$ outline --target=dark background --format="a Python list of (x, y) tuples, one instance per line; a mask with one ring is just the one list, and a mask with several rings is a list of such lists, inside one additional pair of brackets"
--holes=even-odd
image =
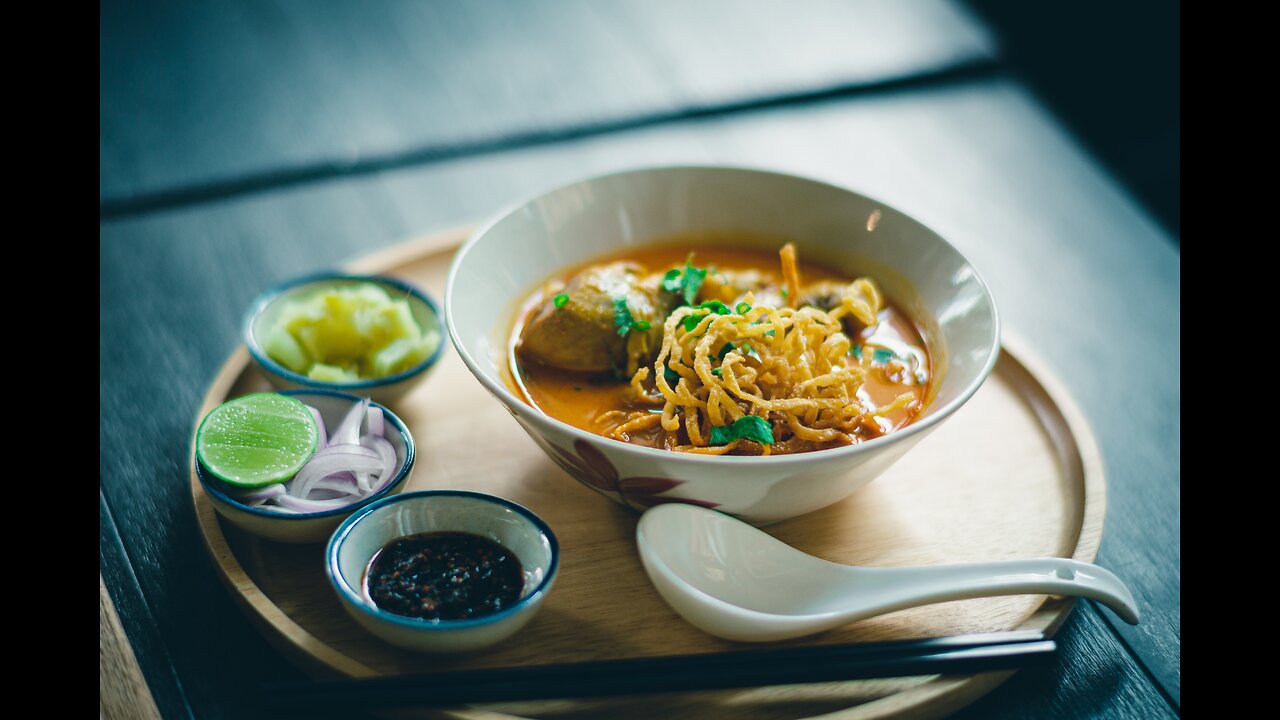
[(1174, 242), (1180, 242), (1180, 1), (1128, 0), (1121, 2), (1086, 1), (1065, 3), (1019, 2), (1011, 0), (965, 0), (966, 4), (987, 22), (999, 37), (1008, 70), (1024, 81), (1066, 125), (1170, 232)]

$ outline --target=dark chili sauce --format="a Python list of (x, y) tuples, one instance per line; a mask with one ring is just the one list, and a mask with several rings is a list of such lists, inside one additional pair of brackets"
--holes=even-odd
[(423, 533), (401, 537), (387, 544), (373, 557), (366, 569), (364, 583), (367, 594), (378, 608), (400, 615), (426, 619), (467, 619), (495, 613), (515, 603), (520, 597), (524, 583), (523, 571), (518, 559), (508, 549), (493, 541), (472, 533), (447, 531)]

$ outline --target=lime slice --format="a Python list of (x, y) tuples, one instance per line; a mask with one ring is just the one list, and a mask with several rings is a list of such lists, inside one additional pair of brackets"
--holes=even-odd
[(232, 399), (215, 408), (202, 421), (196, 435), (196, 454), (199, 461), (210, 474), (227, 483), (244, 487), (258, 487), (285, 481), (295, 475), (317, 450), (319, 437), (316, 421), (303, 403), (292, 397), (271, 393), (256, 393)]

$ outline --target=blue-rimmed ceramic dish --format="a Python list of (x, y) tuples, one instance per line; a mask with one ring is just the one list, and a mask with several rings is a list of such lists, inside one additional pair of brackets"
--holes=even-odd
[[(441, 356), (445, 345), (443, 325), (438, 307), (426, 293), (399, 279), (384, 276), (335, 273), (319, 273), (291, 280), (267, 290), (255, 299), (243, 321), (243, 340), (253, 360), (277, 389), (322, 389), (353, 393), (387, 404), (395, 402), (422, 381)], [(386, 289), (392, 298), (407, 298), (415, 320), (424, 333), (435, 337), (435, 348), (426, 359), (406, 371), (388, 377), (350, 382), (330, 382), (313, 379), (289, 369), (269, 356), (263, 348), (262, 339), (266, 331), (275, 325), (282, 311), (293, 301), (299, 301), (330, 288), (354, 286), (362, 283), (373, 283)]]
[[(559, 544), (549, 526), (529, 509), (502, 498), (475, 492), (452, 490), (432, 490), (406, 493), (368, 505), (341, 524), (330, 540), (326, 553), (326, 571), (344, 608), (361, 626), (384, 641), (414, 651), (439, 653), (466, 652), (495, 644), (515, 633), (533, 618), (554, 583), (559, 565)], [(493, 614), (462, 620), (429, 620), (403, 616), (378, 608), (368, 596), (364, 583), (366, 568), (380, 549), (401, 536), (440, 531), (466, 532), (485, 537), (507, 548), (519, 561), (525, 578), (519, 601)]]
[[(402, 490), (411, 477), (415, 462), (415, 443), (406, 426), (392, 411), (377, 403), (371, 403), (383, 410), (387, 426), (386, 437), (396, 451), (397, 465), (392, 481), (369, 497), (345, 507), (316, 513), (283, 513), (243, 504), (227, 492), (228, 486), (207, 473), (200, 462), (196, 462), (197, 476), (216, 511), (228, 521), (247, 532), (274, 541), (297, 544), (322, 542), (328, 539), (341, 522), (358, 510)], [(363, 399), (355, 395), (329, 390), (290, 390), (281, 392), (316, 408), (320, 413), (326, 428), (336, 428), (353, 404)]]

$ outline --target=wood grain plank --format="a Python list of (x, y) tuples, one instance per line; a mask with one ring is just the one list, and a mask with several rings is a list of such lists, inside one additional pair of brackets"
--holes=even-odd
[[(1008, 81), (777, 109), (713, 121), (697, 121), (327, 183), (101, 224), (101, 482), (118, 518), (161, 634), (171, 642), (179, 677), (202, 679), (191, 699), (203, 717), (255, 716), (252, 704), (227, 692), (282, 661), (248, 628), (219, 588), (194, 531), (185, 483), (187, 446), (202, 390), (236, 342), (240, 315), (256, 292), (284, 278), (337, 264), (417, 234), (474, 221), (518, 199), (580, 176), (629, 166), (668, 162), (719, 162), (794, 171), (844, 184), (912, 213), (956, 244), (985, 275), (1005, 319), (1061, 378), (1098, 434), (1109, 483), (1109, 513), (1099, 561), (1132, 583), (1145, 620), (1124, 638), (1164, 685), (1177, 684), (1179, 661), (1179, 257), (1163, 235), (1020, 88)], [(1055, 697), (1020, 691), (990, 716), (1046, 715), (1124, 717), (1136, 714), (1109, 701), (1120, 690), (1148, 703), (1140, 674), (1088, 675)], [(1102, 623), (1086, 626), (1086, 645), (1115, 642)], [(1154, 703), (1142, 712), (1165, 712)]]
[[(1144, 670), (1117, 640), (1108, 633), (1108, 623), (1096, 606), (1082, 604), (1055, 637), (1060, 647), (1056, 662), (1048, 667), (1019, 671), (996, 692), (987, 695), (952, 716), (952, 720), (980, 720), (996, 717), (1036, 720), (1064, 720), (1088, 717), (1175, 718), (1180, 714), (1167, 705), (1156, 686), (1136, 679), (1145, 676)], [(1042, 702), (1032, 705), (1020, 700), (1027, 697), (1041, 698)]]
[(100, 717), (106, 720), (117, 720), (159, 718), (158, 711), (121, 624), (104, 581), (100, 574)]
[(104, 495), (100, 491), (100, 578), (110, 597), (120, 630), (138, 666), (152, 700), (164, 718), (191, 718), (191, 713), (164, 640), (156, 626), (155, 617), (148, 606), (123, 546), (121, 539)]
[(543, 3), (502, 0), (472, 3), (442, 2), (313, 3), (302, 0), (237, 0), (219, 3), (114, 2), (103, 5), (100, 28), (100, 201), (118, 203), (173, 189), (198, 187), (299, 171), (320, 172), (380, 158), (644, 117), (915, 76), (993, 57), (993, 41), (965, 9), (947, 0), (888, 1), (807, 0), (801, 12), (774, 1), (705, 0), (697, 3), (565, 0)]

